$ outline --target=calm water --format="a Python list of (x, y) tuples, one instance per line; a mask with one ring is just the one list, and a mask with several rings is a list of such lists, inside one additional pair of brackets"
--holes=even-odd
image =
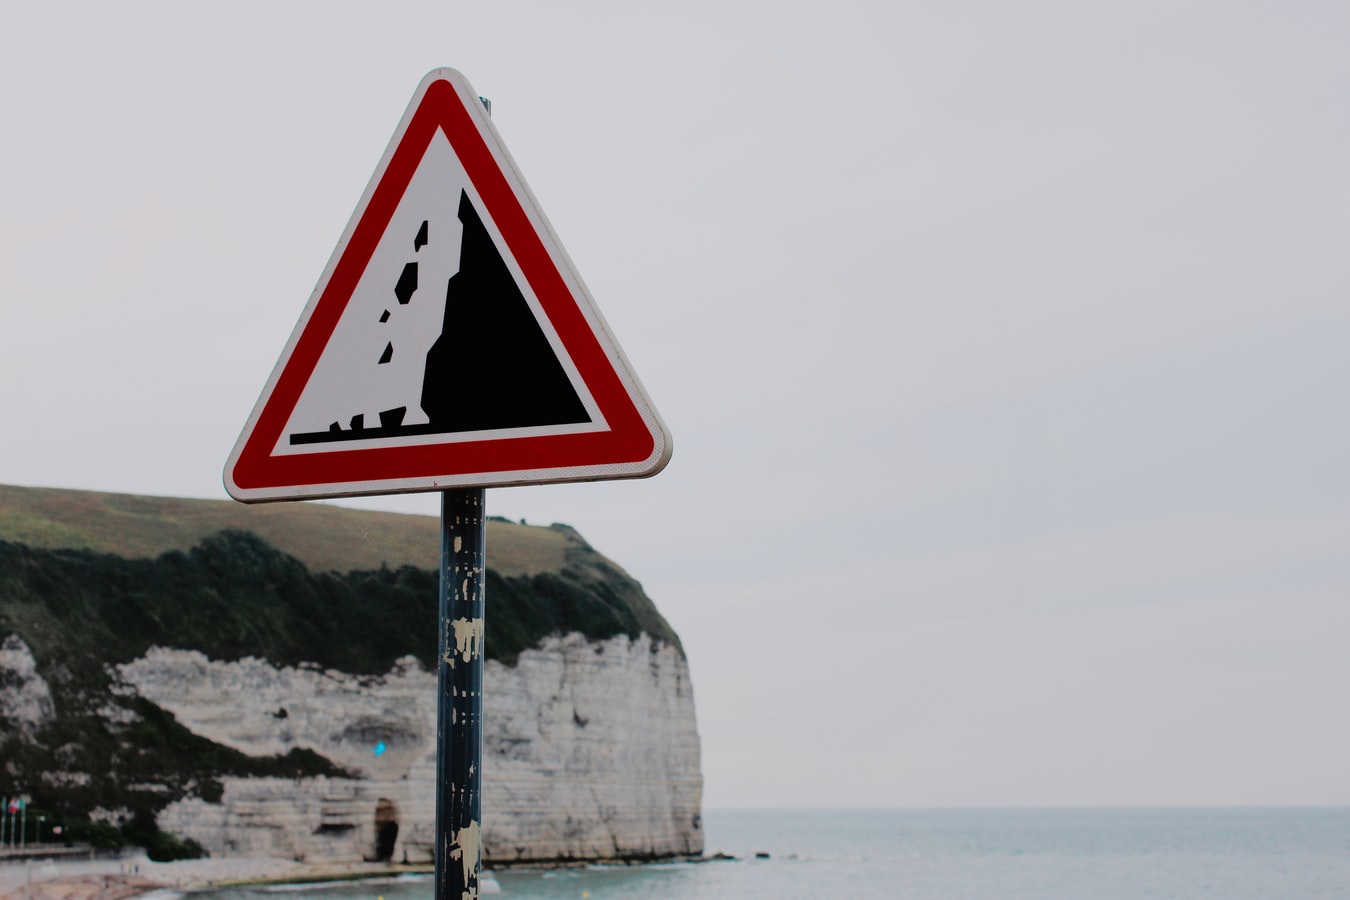
[[(931, 898), (952, 900), (1205, 898), (1240, 900), (1244, 898), (1350, 898), (1350, 809), (870, 811), (708, 811), (705, 815), (708, 852), (721, 850), (739, 857), (738, 861), (541, 871), (497, 872), (501, 898), (559, 898), (680, 900), (838, 898)], [(429, 878), (292, 890), (224, 891), (206, 895), (215, 900), (270, 900), (322, 898), (429, 900), (432, 890)]]

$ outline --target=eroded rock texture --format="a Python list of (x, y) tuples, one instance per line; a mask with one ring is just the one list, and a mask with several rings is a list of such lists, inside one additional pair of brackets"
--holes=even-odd
[[(159, 814), (160, 828), (197, 841), (215, 855), (277, 855), (311, 860), (380, 859), (430, 861), (434, 823), (435, 675), (407, 656), (382, 676), (359, 676), (315, 667), (281, 668), (261, 660), (212, 661), (198, 651), (152, 648), (143, 658), (115, 667), (121, 684), (166, 710), (196, 735), (256, 757), (284, 755), (297, 747), (319, 753), (351, 777), (224, 777), (220, 803), (194, 797), (173, 802)], [(652, 858), (701, 852), (699, 745), (687, 664), (675, 646), (645, 636), (592, 641), (574, 632), (523, 652), (513, 667), (490, 659), (485, 674), (484, 847), (488, 860)]]

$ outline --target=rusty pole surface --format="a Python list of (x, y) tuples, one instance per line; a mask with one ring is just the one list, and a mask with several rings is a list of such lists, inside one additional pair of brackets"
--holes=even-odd
[(479, 881), (482, 863), (481, 836), (482, 715), (485, 551), (486, 535), (485, 490), (478, 488), (442, 492), (440, 593), (438, 628), (438, 689), (435, 878), (435, 900), (476, 900), (479, 896)]

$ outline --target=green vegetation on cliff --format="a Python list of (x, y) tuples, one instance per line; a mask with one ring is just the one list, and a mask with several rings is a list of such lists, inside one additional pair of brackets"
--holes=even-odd
[[(45, 557), (36, 580), (78, 578), (96, 587), (100, 605), (137, 621), (125, 624), (121, 638), (164, 643), (177, 627), (186, 629), (182, 642), (165, 643), (231, 659), (251, 655), (288, 665), (298, 659), (353, 671), (384, 671), (391, 660), (410, 653), (429, 665), (434, 658), (439, 522), (435, 517), (347, 509), (314, 502), (250, 505), (240, 503), (0, 485), (0, 540), (57, 554)], [(678, 638), (638, 583), (566, 525), (536, 527), (493, 518), (487, 523), (487, 658), (509, 662), (548, 634), (575, 631), (597, 639), (642, 632), (679, 646)], [(0, 563), (0, 606), (6, 602), (7, 565)], [(372, 631), (343, 631), (349, 625)]]
[[(410, 566), (344, 573), (314, 572), (249, 532), (228, 531), (210, 536), (186, 552), (171, 549), (156, 559), (129, 559), (93, 551), (38, 549), (0, 540), (0, 637), (16, 633), (27, 643), (40, 663), (103, 666), (139, 658), (152, 646), (194, 649), (221, 661), (253, 656), (283, 667), (308, 663), (358, 674), (383, 674), (398, 658), (412, 654), (430, 670), (436, 659), (437, 572)], [(489, 568), (484, 589), (489, 600), (485, 646), (486, 657), (513, 664), (520, 653), (550, 634), (579, 632), (596, 639), (643, 633), (674, 642), (675, 637), (663, 620), (651, 622), (652, 609), (635, 608), (630, 593), (641, 590), (629, 580), (569, 570), (508, 578)]]

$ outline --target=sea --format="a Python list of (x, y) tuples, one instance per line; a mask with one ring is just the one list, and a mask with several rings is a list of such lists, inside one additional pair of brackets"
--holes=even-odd
[[(953, 810), (705, 810), (706, 851), (732, 859), (650, 865), (500, 870), (493, 874), (501, 900), (555, 898), (573, 900), (822, 900), (900, 900), (904, 898), (943, 900), (1150, 900), (1204, 898), (1247, 900), (1350, 898), (1350, 808), (1225, 808), (1215, 809)], [(432, 900), (433, 886), (429, 875), (353, 883), (211, 891), (204, 896), (215, 900), (319, 900)]]

